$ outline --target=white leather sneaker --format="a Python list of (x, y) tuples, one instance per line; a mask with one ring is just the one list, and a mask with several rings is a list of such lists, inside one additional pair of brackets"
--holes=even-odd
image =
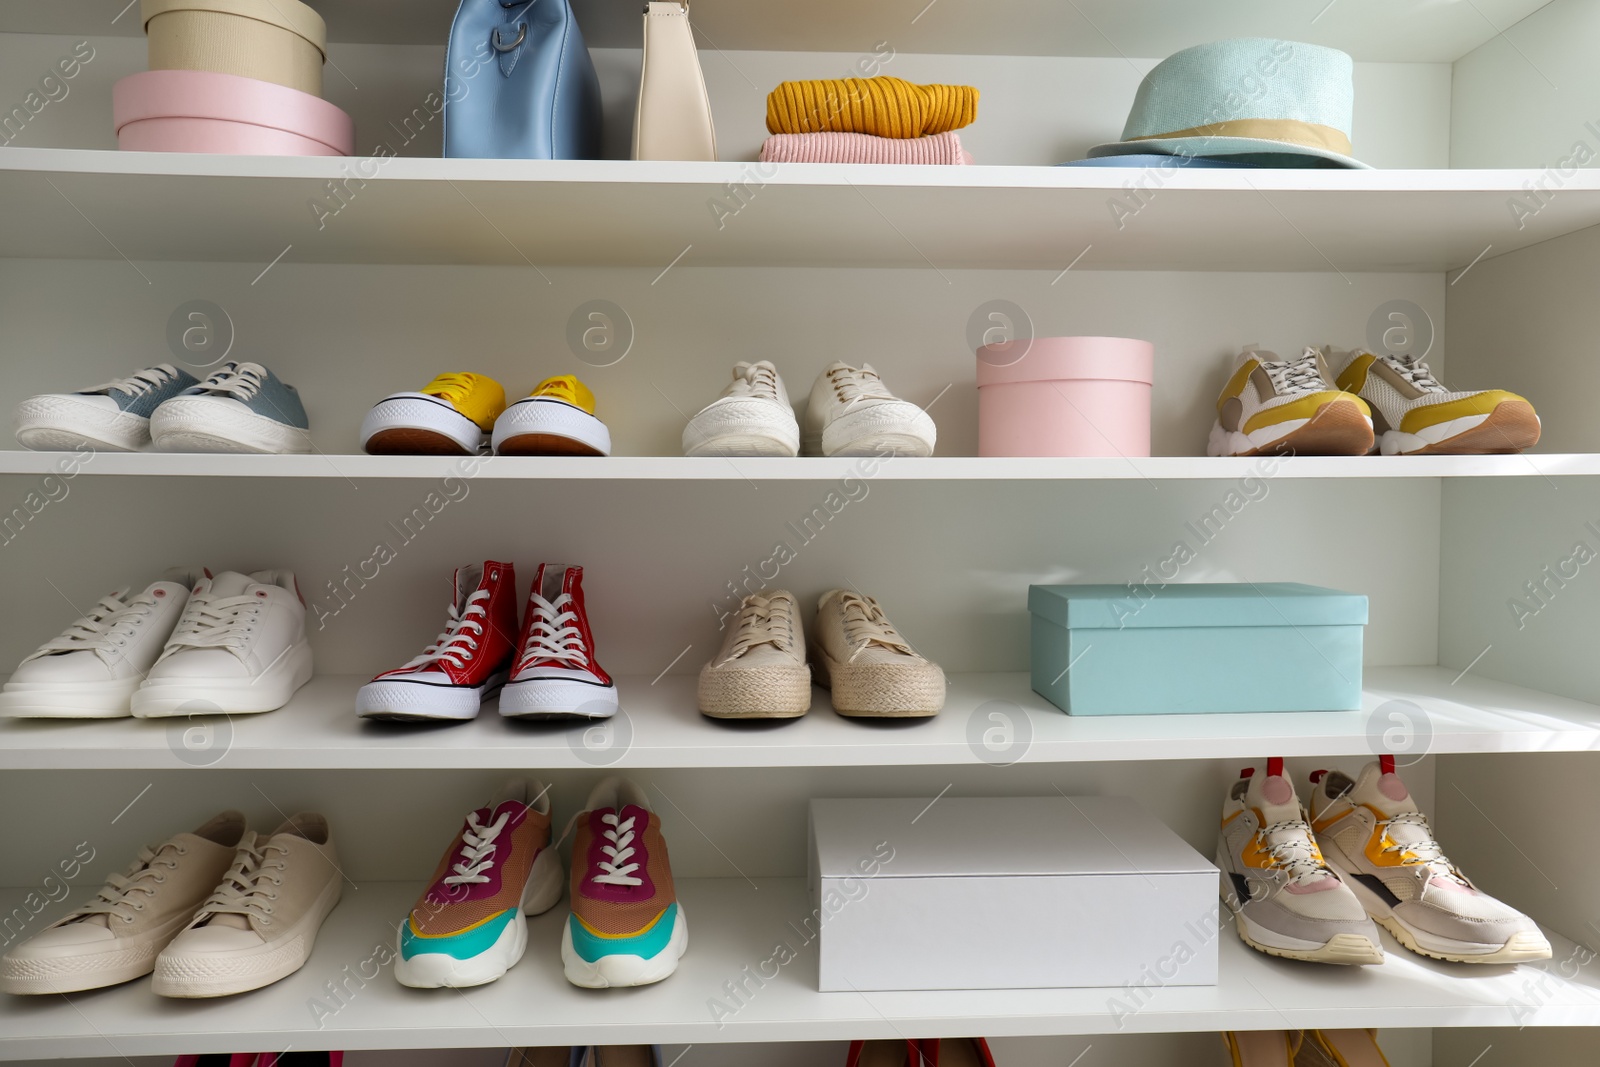
[(249, 575), (228, 571), (197, 582), (174, 633), (130, 702), (133, 716), (152, 717), (213, 713), (241, 714), (271, 711), (283, 706), (312, 675), (312, 652), (306, 635), (305, 608), (292, 573), (285, 571), (260, 571)]
[(188, 600), (190, 586), (204, 578), (204, 570), (171, 570), (134, 597), (127, 587), (103, 597), (89, 613), (25, 658), (0, 691), (0, 714), (15, 717), (98, 718), (130, 715), (130, 700), (172, 634)]
[(773, 363), (764, 360), (752, 363), (740, 362), (733, 367), (732, 380), (718, 399), (698, 412), (687, 424), (682, 437), (684, 455), (745, 457), (768, 456), (794, 457), (798, 454), (800, 442), (799, 428), (788, 393)]
[(855, 367), (835, 361), (818, 376), (810, 394), (804, 420), (804, 452), (809, 455), (836, 456), (864, 456), (890, 452), (902, 456), (931, 456), (936, 442), (936, 428), (930, 417), (919, 406), (892, 395), (870, 363)]
[(265, 987), (297, 971), (309, 958), (321, 925), (341, 897), (342, 879), (328, 821), (320, 814), (305, 812), (290, 817), (270, 836), (246, 833), (221, 881), (186, 926), (156, 958), (151, 989), (160, 996), (192, 998), (223, 996)]
[(122, 874), (113, 875), (93, 898), (0, 957), (0, 991), (13, 994), (64, 993), (116, 985), (150, 973), (161, 950), (185, 927), (232, 862), (237, 847), (245, 833), (245, 817), (237, 811), (225, 811), (191, 833), (181, 833), (153, 848), (142, 848), (133, 864)]

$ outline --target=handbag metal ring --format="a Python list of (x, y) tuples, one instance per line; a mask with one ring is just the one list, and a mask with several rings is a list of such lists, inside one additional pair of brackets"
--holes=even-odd
[(516, 40), (508, 45), (502, 44), (500, 35), (504, 27), (497, 27), (491, 36), (492, 47), (498, 52), (503, 53), (513, 51), (525, 41), (527, 36), (527, 22), (520, 22), (518, 26), (518, 35)]

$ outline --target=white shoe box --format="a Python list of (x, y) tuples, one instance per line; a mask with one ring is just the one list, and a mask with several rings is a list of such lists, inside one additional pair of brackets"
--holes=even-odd
[(810, 807), (810, 884), (819, 948), (820, 991), (948, 990), (1055, 987), (1130, 987), (1216, 984), (1219, 929), (1218, 869), (1163, 824), (1126, 797), (1028, 798), (848, 799), (812, 800)]

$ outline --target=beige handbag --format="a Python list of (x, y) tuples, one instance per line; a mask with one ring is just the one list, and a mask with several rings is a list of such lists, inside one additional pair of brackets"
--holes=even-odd
[(634, 134), (633, 159), (716, 161), (715, 137), (709, 101), (691, 29), (687, 2), (649, 2), (645, 7), (643, 63)]

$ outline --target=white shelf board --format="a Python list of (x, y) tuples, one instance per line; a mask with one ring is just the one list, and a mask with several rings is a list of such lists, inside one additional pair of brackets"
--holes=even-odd
[[(421, 724), (368, 723), (354, 714), (355, 690), (368, 679), (350, 675), (318, 675), (283, 709), (262, 715), (202, 720), (0, 720), (0, 770), (175, 769), (197, 765), (236, 769), (457, 768), (740, 768), (974, 764), (980, 762), (984, 731), (1008, 724), (1016, 741), (992, 756), (995, 761), (1041, 763), (1135, 760), (1256, 759), (1264, 752), (1288, 757), (1358, 755), (1375, 751), (1396, 710), (1416, 728), (1415, 753), (1600, 751), (1600, 710), (1598, 706), (1435, 667), (1369, 667), (1360, 712), (1091, 717), (1069, 717), (1032, 692), (1026, 674), (952, 674), (945, 709), (933, 719), (877, 722), (843, 718), (832, 711), (826, 692), (815, 689), (811, 711), (798, 720), (727, 722), (707, 719), (697, 712), (694, 674), (618, 678), (623, 713), (608, 733), (591, 725), (505, 721), (492, 703), (471, 723)], [(214, 724), (210, 733), (190, 733), (203, 720)]]
[(76, 468), (79, 475), (101, 476), (308, 478), (439, 480), (451, 475), (479, 480), (764, 481), (838, 481), (848, 476), (888, 481), (1039, 480), (1238, 480), (1246, 477), (1296, 479), (1346, 479), (1600, 476), (1600, 453), (1384, 457), (1287, 457), (1278, 459), (1194, 456), (1061, 458), (937, 457), (880, 461), (873, 473), (863, 474), (863, 460), (843, 457), (739, 458), (652, 456), (574, 457), (482, 457), (470, 474), (463, 475), (462, 458), (429, 456), (373, 456), (360, 454), (247, 455), (153, 452), (75, 454), (0, 449), (0, 475), (40, 477)]
[[(690, 947), (674, 976), (650, 988), (599, 993), (572, 988), (561, 975), (559, 944), (564, 906), (532, 920), (525, 958), (499, 982), (466, 991), (401, 988), (383, 962), (392, 956), (396, 929), (421, 886), (398, 882), (347, 886), (304, 969), (268, 988), (230, 998), (189, 1002), (159, 998), (143, 979), (116, 988), (61, 997), (5, 997), (0, 1003), (0, 1060), (225, 1052), (239, 1049), (362, 1050), (539, 1045), (814, 1041), (876, 1038), (1187, 1032), (1232, 1029), (1600, 1025), (1600, 963), (1577, 969), (1573, 943), (1552, 935), (1556, 956), (1547, 964), (1484, 968), (1431, 962), (1412, 955), (1385, 936), (1386, 962), (1372, 967), (1339, 968), (1279, 960), (1248, 949), (1227, 927), (1216, 933), (1221, 967), (1216, 987), (1156, 987), (1137, 1010), (1117, 1011), (1136, 1002), (1124, 989), (1099, 988), (940, 992), (817, 993), (816, 954), (798, 931), (813, 913), (801, 880), (708, 879), (680, 881), (678, 888), (691, 933)], [(724, 987), (773, 957), (779, 941), (788, 943), (798, 956), (738, 1006)], [(736, 1010), (718, 1020), (708, 1004), (715, 998)], [(1128, 961), (1131, 981), (1147, 961)], [(345, 989), (342, 1002), (329, 994), (329, 983)]]
[[(1582, 169), (1523, 226), (1507, 205), (1542, 175), (1533, 170), (1331, 171), (1126, 170), (1040, 167), (712, 163), (673, 162), (243, 157), (8, 147), (0, 155), (0, 257), (269, 262), (343, 262), (638, 267), (655, 277), (675, 266), (760, 265), (1077, 270), (1436, 271), (1453, 269), (1600, 223), (1600, 173)], [(363, 178), (339, 214), (319, 218), (308, 205), (329, 196), (327, 182)], [(1134, 215), (1113, 211), (1129, 181), (1158, 189)], [(712, 204), (730, 204), (729, 182), (746, 188), (738, 214), (717, 214)]]
[[(693, 17), (702, 48), (860, 52), (885, 39), (899, 52), (1160, 57), (1195, 43), (1233, 36), (1268, 36), (1340, 47), (1365, 60), (1448, 63), (1544, 5), (1549, 0), (1478, 0), (1463, 4), (1407, 0), (1345, 0), (1322, 11), (1322, 4), (1287, 4), (1274, 0), (1079, 0), (1066, 6), (1047, 0), (992, 0), (984, 4), (862, 4), (841, 0), (818, 0), (802, 7), (775, 0), (694, 0)], [(330, 41), (443, 44), (456, 4), (437, 0), (319, 0), (316, 7), (327, 21)], [(9, 0), (0, 6), (0, 31), (90, 35), (139, 35), (138, 10), (121, 15), (129, 0)], [(588, 45), (598, 47), (639, 47), (638, 6), (594, 0), (573, 0)]]

